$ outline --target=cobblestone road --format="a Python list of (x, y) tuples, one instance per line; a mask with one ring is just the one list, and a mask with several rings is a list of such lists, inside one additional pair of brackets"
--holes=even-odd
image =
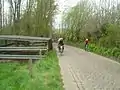
[(117, 63), (112, 60), (109, 59), (95, 54), (88, 52), (84, 52), (86, 51), (73, 47), (69, 46), (65, 46), (65, 51), (63, 55), (64, 56), (61, 56), (58, 54), (60, 66), (61, 68), (61, 72), (63, 76), (64, 86), (65, 90), (120, 90), (120, 64)]

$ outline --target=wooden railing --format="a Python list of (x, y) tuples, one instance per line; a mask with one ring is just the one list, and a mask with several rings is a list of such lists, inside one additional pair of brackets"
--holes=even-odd
[[(52, 42), (50, 38), (38, 37), (22, 36), (4, 35), (0, 35), (0, 40), (4, 40), (5, 42), (5, 44), (0, 47), (0, 59), (38, 59), (44, 55), (42, 52), (42, 51), (46, 51), (46, 52), (52, 49)], [(10, 45), (7, 47), (5, 46)], [(37, 57), (36, 55), (37, 53)], [(33, 56), (34, 55), (36, 56)]]
[(50, 38), (38, 37), (22, 36), (17, 36), (13, 35), (15, 36), (9, 35), (0, 35), (0, 40), (5, 41), (5, 44), (1, 45), (0, 46), (0, 59), (1, 61), (10, 60), (19, 60), (17, 61), (21, 60), (19, 61), (24, 60), (29, 60), (29, 68), (31, 74), (32, 65), (32, 61), (34, 60), (38, 60), (44, 57), (46, 53), (50, 50), (52, 50), (52, 40)]

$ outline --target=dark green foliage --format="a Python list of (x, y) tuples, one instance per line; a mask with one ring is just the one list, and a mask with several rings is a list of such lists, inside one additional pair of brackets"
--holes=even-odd
[(93, 52), (106, 56), (111, 57), (119, 58), (120, 53), (120, 49), (119, 48), (115, 48), (111, 49), (99, 46), (93, 45), (95, 44), (91, 44), (89, 45), (89, 49), (92, 53)]

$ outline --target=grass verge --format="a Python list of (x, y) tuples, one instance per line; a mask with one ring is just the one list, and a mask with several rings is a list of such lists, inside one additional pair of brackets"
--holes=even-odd
[(51, 51), (53, 52), (49, 52), (47, 56), (44, 60), (40, 60), (38, 61), (33, 64), (33, 70), (32, 68), (33, 72), (33, 77), (31, 78), (29, 74), (29, 72), (27, 68), (28, 68), (28, 64), (22, 63), (24, 64), (16, 63), (0, 63), (0, 90), (64, 90), (63, 87), (63, 85), (60, 73), (60, 68), (58, 63), (58, 59), (55, 51)]

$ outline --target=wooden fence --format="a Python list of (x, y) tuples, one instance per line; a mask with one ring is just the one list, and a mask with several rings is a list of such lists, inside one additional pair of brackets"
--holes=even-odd
[(7, 60), (30, 60), (28, 61), (29, 63), (29, 67), (31, 73), (31, 71), (32, 61), (34, 60), (38, 60), (44, 57), (46, 53), (50, 50), (52, 50), (52, 39), (48, 38), (41, 37), (37, 37), (23, 36), (4, 35), (0, 35), (0, 40), (4, 41), (5, 43), (1, 45), (0, 46), (0, 60), (4, 61)]

